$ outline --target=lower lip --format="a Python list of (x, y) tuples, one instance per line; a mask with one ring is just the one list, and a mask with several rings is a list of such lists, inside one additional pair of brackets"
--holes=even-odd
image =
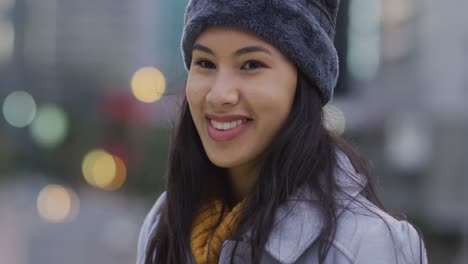
[(247, 129), (250, 125), (250, 121), (248, 121), (234, 128), (226, 130), (219, 130), (212, 125), (210, 120), (206, 118), (208, 125), (208, 134), (213, 140), (218, 141), (228, 141), (233, 139), (238, 136)]

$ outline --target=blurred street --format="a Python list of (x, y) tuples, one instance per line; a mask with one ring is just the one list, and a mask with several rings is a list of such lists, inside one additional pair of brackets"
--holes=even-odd
[(80, 212), (72, 221), (58, 224), (49, 222), (38, 215), (37, 196), (45, 180), (38, 180), (36, 175), (35, 180), (28, 180), (11, 183), (4, 183), (0, 189), (0, 209), (2, 213), (0, 217), (0, 264), (42, 263), (68, 263), (72, 264), (95, 263), (134, 263), (136, 258), (136, 246), (138, 233), (142, 222), (142, 217), (150, 206), (147, 201), (117, 194), (108, 195), (88, 188), (80, 188), (79, 208), (71, 208)]

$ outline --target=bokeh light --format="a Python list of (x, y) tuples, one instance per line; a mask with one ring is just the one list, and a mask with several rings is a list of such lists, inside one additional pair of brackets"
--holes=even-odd
[(430, 161), (431, 155), (434, 151), (432, 148), (432, 129), (426, 119), (416, 114), (402, 114), (394, 117), (387, 121), (385, 132), (386, 142), (385, 146), (386, 156), (394, 167), (408, 171), (417, 170), (423, 168)]
[(109, 190), (116, 190), (118, 189), (125, 183), (127, 174), (127, 169), (125, 164), (123, 160), (118, 157), (114, 155), (113, 156), (113, 157), (116, 167), (115, 177), (113, 179), (108, 185), (104, 187), (104, 189)]
[(28, 126), (33, 120), (36, 114), (36, 104), (34, 98), (28, 93), (24, 91), (15, 91), (6, 97), (3, 104), (3, 114), (6, 121), (11, 125), (15, 127), (20, 128)]
[(83, 174), (86, 180), (90, 185), (101, 188), (106, 186), (111, 183), (116, 173), (116, 165), (112, 155), (107, 152), (103, 150), (93, 150), (85, 156), (82, 166)]
[(126, 179), (126, 167), (124, 163), (120, 158), (116, 156), (111, 154), (104, 150), (97, 149), (90, 152), (84, 158), (82, 166), (82, 170), (85, 180), (92, 186), (106, 190), (116, 190), (122, 186)]
[(54, 147), (62, 143), (64, 140), (68, 131), (68, 122), (67, 117), (64, 111), (60, 108), (54, 105), (44, 105), (38, 109), (36, 117), (30, 127), (30, 131), (33, 138), (38, 144), (44, 147)]
[(324, 112), (325, 127), (330, 131), (336, 134), (341, 135), (344, 133), (346, 125), (346, 120), (343, 111), (342, 111), (337, 107), (331, 104), (326, 104), (323, 110)]
[(73, 220), (79, 213), (79, 199), (76, 193), (70, 189), (59, 185), (52, 184), (44, 187), (40, 192), (37, 198), (37, 208), (39, 216), (43, 219), (48, 222), (55, 223), (65, 222)]
[(145, 67), (138, 70), (133, 76), (131, 82), (132, 91), (134, 96), (139, 100), (146, 103), (151, 103), (159, 100), (164, 93), (166, 88), (166, 81), (164, 76), (159, 70), (152, 67)]

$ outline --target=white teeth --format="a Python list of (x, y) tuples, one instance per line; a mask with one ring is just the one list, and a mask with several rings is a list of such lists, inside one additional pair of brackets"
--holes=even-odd
[(212, 120), (210, 120), (211, 124), (216, 128), (221, 130), (225, 130), (234, 128), (248, 121), (245, 119), (243, 120), (239, 120), (228, 122), (219, 122)]

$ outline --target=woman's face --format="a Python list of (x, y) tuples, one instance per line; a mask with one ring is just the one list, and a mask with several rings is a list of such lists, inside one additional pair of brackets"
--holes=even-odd
[(270, 143), (290, 112), (296, 88), (297, 78), (297, 71), (295, 65), (290, 61), (278, 50), (267, 42), (255, 35), (228, 28), (212, 27), (201, 34), (196, 41), (193, 49), (191, 65), (186, 88), (186, 94), (191, 114), (205, 150), (209, 159), (217, 166), (234, 170), (239, 169), (255, 168), (263, 152)]

